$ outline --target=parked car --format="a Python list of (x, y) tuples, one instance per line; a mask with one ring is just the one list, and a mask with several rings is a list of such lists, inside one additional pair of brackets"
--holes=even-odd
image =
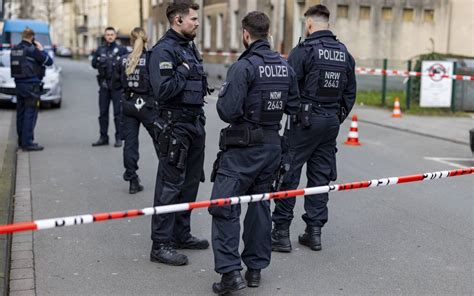
[[(16, 20), (5, 20), (4, 24), (0, 49), (0, 102), (7, 102), (16, 103), (16, 95), (14, 79), (11, 77), (10, 66), (10, 54), (11, 48), (22, 40), (21, 35), (22, 31), (27, 27), (31, 28), (35, 33), (35, 39), (39, 41), (50, 56), (54, 59), (54, 52), (50, 37), (48, 24), (40, 21), (32, 20), (14, 19)], [(62, 100), (61, 77), (61, 68), (53, 64), (53, 66), (47, 67), (45, 75), (43, 79), (43, 84), (44, 91), (41, 97), (41, 101), (42, 105), (47, 104), (53, 107), (60, 108)]]
[(72, 50), (70, 48), (62, 46), (58, 46), (56, 50), (56, 56), (67, 57), (72, 57), (73, 55)]

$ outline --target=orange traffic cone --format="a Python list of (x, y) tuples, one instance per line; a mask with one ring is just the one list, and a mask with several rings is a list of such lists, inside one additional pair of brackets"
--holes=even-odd
[(358, 126), (357, 119), (358, 121), (357, 115), (353, 115), (349, 133), (347, 141), (343, 144), (355, 146), (360, 146), (358, 134)]
[(399, 98), (397, 96), (395, 99), (393, 112), (392, 115), (393, 118), (400, 118), (402, 116), (400, 106)]

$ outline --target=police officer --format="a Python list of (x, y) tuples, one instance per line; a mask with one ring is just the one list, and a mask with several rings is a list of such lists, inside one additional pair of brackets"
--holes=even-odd
[(151, 87), (149, 81), (149, 77), (147, 64), (148, 60), (148, 55), (146, 47), (147, 41), (147, 36), (145, 31), (141, 28), (134, 28), (131, 33), (130, 38), (133, 50), (130, 54), (121, 57), (117, 66), (116, 77), (117, 88), (123, 90), (122, 98), (123, 122), (122, 128), (124, 143), (123, 158), (125, 170), (123, 177), (125, 181), (130, 181), (129, 193), (134, 194), (144, 189), (136, 172), (138, 169), (139, 149), (139, 133), (140, 123), (142, 123), (152, 138), (154, 138), (154, 123), (156, 116), (155, 104)]
[(109, 117), (109, 108), (111, 100), (113, 105), (114, 120), (116, 132), (115, 133), (115, 147), (121, 147), (122, 143), (120, 131), (121, 119), (121, 106), (120, 102), (121, 92), (113, 88), (112, 81), (116, 63), (119, 57), (126, 54), (127, 52), (126, 48), (118, 45), (115, 41), (116, 37), (116, 30), (112, 27), (107, 27), (104, 32), (105, 44), (99, 47), (94, 54), (92, 60), (92, 67), (98, 70), (97, 78), (99, 86), (99, 114), (100, 136), (99, 140), (91, 145), (94, 146), (109, 145), (108, 131)]
[[(226, 81), (220, 90), (216, 108), (221, 119), (231, 125), (221, 131), (219, 154), (214, 166), (213, 177), (214, 183), (211, 199), (248, 194), (270, 192), (274, 175), (278, 168), (281, 152), (280, 122), (284, 113), (295, 114), (298, 110), (298, 88), (295, 73), (285, 60), (276, 52), (272, 51), (267, 40), (269, 32), (270, 20), (264, 13), (256, 11), (248, 13), (242, 20), (242, 40), (246, 49), (228, 71)], [(221, 282), (213, 284), (213, 291), (219, 295), (244, 288), (246, 284), (241, 275), (241, 257), (247, 268), (245, 275), (248, 287), (258, 287), (260, 283), (260, 270), (269, 266), (271, 254), (271, 217), (269, 200), (249, 204), (244, 222), (243, 241), (245, 246), (242, 255), (239, 254), (240, 218), (241, 206), (237, 205), (209, 208), (212, 218), (212, 243), (216, 273), (222, 274)]]
[[(304, 15), (306, 19), (307, 38), (291, 51), (288, 61), (295, 71), (297, 76), (301, 98), (300, 112), (293, 118), (291, 127), (285, 131), (288, 145), (288, 152), (285, 156), (290, 164), (290, 170), (286, 176), (283, 186), (284, 189), (293, 189), (298, 187), (303, 163), (307, 164), (308, 187), (328, 185), (330, 181), (336, 180), (336, 139), (340, 126), (354, 105), (356, 95), (355, 64), (354, 60), (345, 47), (329, 29), (329, 21), (330, 11), (323, 5), (316, 5), (309, 8)], [(299, 242), (315, 251), (321, 250), (321, 229), (328, 220), (328, 193), (306, 196), (304, 204), (305, 213), (302, 217), (307, 226), (304, 234), (299, 236)], [(289, 227), (292, 220), (295, 198), (274, 200), (276, 204), (272, 219), (275, 225), (272, 234), (272, 247), (273, 251), (290, 252), (292, 248), (289, 237)]]
[[(155, 98), (158, 102), (159, 108), (157, 124), (161, 130), (158, 141), (159, 153), (159, 164), (156, 182), (154, 206), (158, 206), (195, 201), (200, 181), (204, 179), (203, 170), (205, 139), (203, 104), (207, 89), (207, 84), (202, 64), (202, 59), (193, 41), (199, 28), (198, 13), (199, 5), (192, 2), (183, 0), (170, 3), (166, 12), (171, 27), (153, 48), (151, 53), (149, 66), (150, 80)], [(186, 256), (177, 252), (175, 248), (198, 249), (207, 249), (209, 245), (207, 240), (197, 238), (191, 235), (190, 218), (191, 212), (183, 212), (152, 216), (152, 237), (153, 242), (150, 258), (152, 262), (158, 262), (170, 265), (185, 265), (188, 261)]]
[(17, 130), (19, 146), (25, 151), (42, 151), (44, 147), (34, 142), (34, 129), (36, 124), (41, 93), (42, 91), (42, 80), (45, 74), (45, 66), (51, 66), (54, 62), (44, 50), (42, 44), (34, 40), (35, 34), (31, 28), (26, 28), (22, 33), (22, 40), (18, 45), (14, 46), (11, 52), (11, 76), (15, 79), (17, 100), (16, 110), (17, 112)]

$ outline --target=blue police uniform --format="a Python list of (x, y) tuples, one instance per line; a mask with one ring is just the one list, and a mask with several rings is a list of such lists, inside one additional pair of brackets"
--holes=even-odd
[(130, 193), (135, 193), (143, 189), (139, 183), (139, 178), (136, 172), (138, 170), (139, 148), (139, 132), (140, 124), (142, 124), (153, 139), (155, 138), (155, 134), (154, 123), (157, 116), (153, 94), (149, 80), (148, 67), (148, 52), (143, 48), (143, 53), (139, 58), (138, 63), (133, 73), (129, 75), (125, 74), (128, 62), (128, 55), (122, 56), (117, 64), (116, 77), (116, 89), (122, 89), (122, 130), (124, 142), (123, 158), (125, 170), (123, 177), (125, 181), (131, 181)]
[[(19, 145), (26, 150), (41, 150), (43, 148), (34, 143), (34, 129), (36, 124), (38, 112), (39, 102), (42, 90), (42, 80), (45, 74), (45, 67), (53, 64), (53, 61), (46, 52), (40, 50), (30, 42), (23, 40), (11, 50), (11, 76), (15, 79), (17, 98), (17, 103), (16, 107), (17, 113), (17, 132), (19, 140)], [(40, 149), (34, 149), (39, 147)]]
[(99, 47), (93, 55), (92, 61), (91, 63), (93, 68), (98, 70), (97, 80), (99, 85), (99, 114), (100, 138), (108, 143), (109, 106), (112, 100), (115, 128), (115, 140), (117, 141), (121, 140), (121, 136), (120, 132), (121, 128), (121, 106), (120, 102), (121, 96), (121, 91), (115, 89), (112, 85), (112, 80), (118, 59), (127, 53), (127, 49), (124, 47), (119, 45), (115, 42), (105, 44)]
[[(196, 201), (199, 183), (204, 178), (203, 170), (205, 139), (205, 118), (203, 109), (204, 99), (207, 89), (207, 83), (202, 64), (202, 59), (193, 42), (170, 28), (166, 33), (151, 50), (149, 68), (150, 80), (154, 95), (158, 103), (158, 117), (157, 124), (162, 129), (158, 138), (159, 158), (159, 164), (156, 181), (154, 206), (160, 206), (178, 203), (191, 202)], [(174, 246), (185, 248), (203, 249), (208, 247), (208, 242), (204, 240), (198, 240), (190, 234), (190, 211), (158, 215), (152, 217), (152, 232), (151, 237), (153, 244), (151, 257), (152, 261), (157, 261), (167, 264), (179, 265), (188, 263), (184, 255), (177, 261)], [(170, 263), (166, 258), (173, 258)], [(184, 64), (189, 65), (189, 70)], [(159, 253), (153, 254), (159, 249)]]
[[(214, 183), (211, 199), (257, 193), (269, 192), (274, 175), (280, 165), (281, 151), (280, 122), (284, 113), (293, 114), (298, 111), (298, 87), (295, 73), (285, 60), (277, 53), (271, 50), (268, 41), (256, 40), (250, 46), (228, 70), (226, 81), (220, 90), (217, 105), (218, 114), (223, 121), (230, 123), (229, 127), (221, 131), (220, 146), (221, 150), (215, 163), (213, 174)], [(271, 253), (271, 217), (269, 200), (249, 204), (244, 222), (243, 241), (245, 246), (241, 256), (239, 252), (240, 221), (241, 205), (235, 205), (209, 208), (212, 218), (212, 245), (214, 253), (215, 272), (223, 274), (242, 270), (241, 259), (250, 270), (259, 270), (269, 266)], [(215, 283), (214, 290), (218, 294), (221, 289)]]
[[(285, 155), (286, 161), (290, 163), (290, 169), (285, 178), (282, 189), (294, 189), (298, 187), (302, 166), (307, 162), (307, 187), (328, 185), (331, 180), (336, 180), (336, 140), (340, 125), (354, 105), (356, 96), (355, 61), (342, 43), (338, 41), (330, 30), (321, 30), (313, 33), (295, 48), (291, 52), (288, 61), (296, 72), (301, 98), (300, 113), (290, 121), (290, 128), (285, 130), (284, 136), (287, 140), (288, 151)], [(320, 228), (328, 221), (328, 193), (306, 196), (304, 204), (305, 213), (302, 217), (308, 226), (306, 230), (311, 230), (320, 237)], [(278, 229), (283, 227), (287, 230), (293, 218), (294, 198), (275, 200), (276, 205), (272, 217), (277, 231), (272, 233), (273, 239), (278, 239)], [(291, 251), (291, 245), (287, 239), (288, 245), (282, 251)], [(313, 245), (312, 249), (320, 249), (320, 247)], [(279, 247), (277, 243), (274, 249)]]

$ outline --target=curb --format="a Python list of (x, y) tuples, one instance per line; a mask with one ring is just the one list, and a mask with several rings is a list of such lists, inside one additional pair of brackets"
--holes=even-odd
[[(423, 136), (440, 140), (446, 141), (457, 144), (464, 145), (469, 145), (469, 141), (461, 141), (454, 139), (447, 138), (434, 135), (415, 131), (409, 129), (397, 127), (391, 125), (383, 124), (376, 122), (366, 120), (362, 119), (360, 119), (357, 121), (373, 125), (392, 129), (409, 133), (417, 135)], [(468, 138), (468, 134), (466, 134), (466, 139)]]
[[(12, 216), (12, 210), (13, 194), (15, 186), (16, 164), (16, 156), (15, 129), (13, 128), (15, 125), (15, 117), (13, 114), (11, 120), (2, 167), (0, 169), (0, 203), (1, 207), (0, 214), (0, 221), (10, 223), (13, 221)], [(8, 295), (9, 283), (10, 253), (11, 239), (12, 235), (7, 235), (0, 238), (0, 295)]]
[[(36, 295), (35, 282), (33, 239), (33, 232), (27, 232), (25, 233), (16, 233), (12, 235), (11, 249), (9, 283), (9, 296), (32, 296)], [(32, 200), (30, 170), (30, 157), (29, 152), (24, 152), (18, 149), (17, 153), (16, 184), (14, 200), (13, 222), (31, 221), (32, 217)]]

